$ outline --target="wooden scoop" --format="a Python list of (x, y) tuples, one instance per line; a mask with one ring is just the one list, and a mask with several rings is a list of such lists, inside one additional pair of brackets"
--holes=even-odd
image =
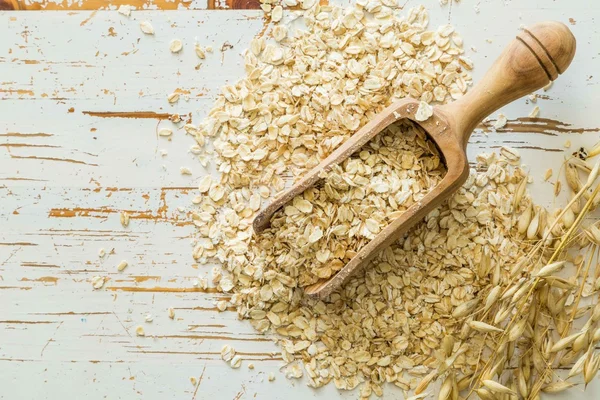
[(433, 115), (425, 121), (415, 121), (415, 113), (419, 104), (418, 100), (407, 98), (399, 101), (386, 108), (289, 189), (285, 191), (258, 214), (253, 222), (254, 231), (259, 233), (269, 226), (273, 214), (287, 203), (313, 185), (336, 164), (340, 163), (358, 150), (388, 126), (401, 119), (409, 119), (421, 126), (438, 147), (448, 170), (442, 181), (418, 202), (409, 207), (402, 215), (395, 219), (364, 247), (335, 275), (305, 288), (307, 294), (325, 297), (344, 283), (355, 272), (365, 265), (380, 251), (398, 239), (444, 201), (464, 183), (469, 173), (466, 146), (473, 129), (487, 116), (501, 107), (548, 84), (566, 70), (574, 57), (576, 46), (575, 38), (567, 26), (558, 22), (543, 22), (524, 29), (507, 47), (480, 82), (463, 97), (453, 103), (433, 108)]

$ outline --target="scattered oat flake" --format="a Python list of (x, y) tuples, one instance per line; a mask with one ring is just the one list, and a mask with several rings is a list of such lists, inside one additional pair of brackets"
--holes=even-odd
[(241, 356), (237, 355), (236, 355), (231, 359), (230, 364), (231, 368), (232, 368), (236, 369), (240, 367), (242, 363), (242, 360)]
[(553, 170), (550, 168), (546, 170), (544, 176), (544, 181), (548, 181), (551, 177), (553, 173)]
[(192, 175), (192, 170), (188, 167), (180, 167), (180, 171), (181, 175)]
[(122, 260), (117, 266), (117, 270), (120, 272), (121, 272), (128, 266), (128, 262), (126, 260)]
[(229, 345), (224, 345), (221, 350), (221, 357), (224, 361), (228, 362), (232, 360), (235, 355), (235, 349)]
[(120, 214), (120, 222), (123, 227), (128, 227), (130, 220), (130, 216), (128, 212), (122, 211)]
[(169, 48), (172, 53), (179, 53), (183, 48), (183, 44), (182, 40), (178, 39), (174, 39), (170, 41)]
[(421, 122), (421, 121), (425, 121), (430, 118), (433, 114), (433, 107), (427, 103), (423, 101), (420, 101), (419, 104), (417, 111), (415, 113), (415, 120)]
[(118, 12), (123, 15), (128, 17), (131, 15), (132, 7), (129, 5), (120, 5), (118, 9)]
[(283, 16), (283, 9), (279, 4), (272, 9), (271, 18), (273, 22), (280, 22)]
[(268, 376), (268, 381), (271, 382), (275, 380), (275, 376), (273, 372), (270, 372)]
[(198, 145), (191, 145), (189, 151), (192, 153), (197, 155), (202, 154), (204, 150)]
[(499, 113), (495, 122), (493, 126), (496, 129), (500, 129), (506, 126), (507, 122), (507, 119), (505, 115), (501, 113)]
[(571, 142), (570, 140), (566, 140), (564, 144), (565, 149), (566, 148), (570, 148), (571, 146)]
[(168, 155), (168, 151), (165, 149), (161, 149), (160, 152), (161, 156), (164, 157)]
[(141, 326), (137, 326), (135, 332), (137, 336), (145, 336), (145, 332), (144, 327), (140, 325)]
[(210, 46), (206, 46), (205, 50), (207, 51), (205, 52), (212, 53), (213, 51), (213, 47), (209, 45)]
[(217, 309), (222, 312), (226, 310), (227, 308), (227, 301), (223, 300), (221, 300), (217, 302)]
[(253, 370), (255, 367), (256, 366), (252, 363), (249, 363), (248, 365), (248, 369)]
[(293, 363), (295, 364), (289, 365), (286, 369), (285, 374), (286, 378), (290, 379), (294, 378), (297, 379), (302, 377), (303, 375), (303, 371), (301, 365), (297, 363)]
[(193, 376), (189, 378), (190, 382), (194, 387), (196, 386), (198, 381), (197, 381), (196, 377)]
[(92, 278), (92, 285), (94, 289), (99, 289), (103, 287), (105, 283), (105, 277), (95, 276)]
[(459, 56), (458, 60), (461, 65), (466, 69), (470, 71), (471, 70), (473, 69), (474, 65), (473, 61), (467, 57), (463, 56)]
[(215, 202), (216, 202), (220, 201), (223, 197), (225, 193), (225, 189), (219, 184), (213, 184), (209, 190), (208, 193), (209, 197)]
[(208, 282), (207, 278), (199, 278), (197, 286), (202, 289), (205, 290), (208, 288)]
[(500, 154), (510, 161), (519, 161), (520, 159), (520, 153), (516, 149), (509, 146), (502, 146), (500, 150)]
[(273, 37), (277, 42), (281, 42), (283, 40), (287, 37), (288, 32), (287, 28), (283, 25), (277, 25), (273, 28), (272, 33)]
[(144, 33), (148, 35), (154, 35), (154, 29), (150, 22), (148, 21), (142, 21), (140, 24), (140, 28), (142, 31)]
[(430, 393), (420, 393), (420, 394), (409, 397), (404, 400), (420, 400), (425, 398), (430, 395), (428, 394)]
[(529, 114), (528, 117), (531, 118), (537, 118), (537, 117), (539, 114), (540, 110), (539, 106), (535, 106)]
[(170, 319), (174, 319), (175, 315), (175, 311), (174, 308), (170, 307), (168, 309), (168, 316)]
[(206, 53), (205, 51), (200, 45), (196, 44), (194, 48), (196, 53), (197, 57), (201, 59), (205, 59), (206, 57)]
[(105, 249), (104, 248), (100, 248), (98, 252), (98, 256), (101, 258), (105, 257), (106, 253)]
[(153, 315), (148, 313), (147, 315), (146, 313), (145, 319), (144, 317), (145, 321), (145, 322), (149, 323), (153, 321), (154, 318)]
[(163, 128), (159, 130), (158, 135), (162, 137), (168, 137), (172, 135), (173, 133), (174, 132), (170, 129), (166, 128)]
[(207, 193), (211, 187), (212, 185), (212, 178), (210, 175), (206, 175), (200, 179), (198, 187), (200, 193)]
[(177, 103), (179, 101), (180, 97), (179, 93), (174, 92), (174, 93), (169, 94), (167, 97), (168, 102), (171, 104)]

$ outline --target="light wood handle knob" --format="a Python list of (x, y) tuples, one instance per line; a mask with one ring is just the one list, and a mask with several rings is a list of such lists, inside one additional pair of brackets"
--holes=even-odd
[(506, 48), (479, 83), (462, 98), (441, 108), (455, 121), (455, 132), (465, 148), (472, 131), (484, 118), (503, 106), (519, 98), (543, 87), (554, 80), (568, 68), (574, 56), (576, 48), (576, 42), (575, 38), (567, 26), (559, 22), (550, 21), (536, 24), (521, 31), (518, 35)]
[(522, 32), (517, 36), (517, 40), (521, 41), (536, 57), (546, 72), (549, 79), (554, 80), (568, 68), (575, 55), (576, 47), (576, 40), (569, 28), (562, 23), (554, 21), (547, 21), (549, 22), (539, 23), (534, 25), (529, 28), (524, 28)]

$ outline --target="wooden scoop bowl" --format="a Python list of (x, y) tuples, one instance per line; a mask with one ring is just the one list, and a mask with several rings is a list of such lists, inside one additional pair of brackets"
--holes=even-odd
[(322, 174), (330, 171), (332, 166), (341, 162), (360, 149), (376, 135), (396, 121), (405, 118), (419, 124), (436, 144), (445, 162), (447, 173), (440, 183), (418, 202), (409, 207), (402, 215), (395, 219), (364, 247), (335, 275), (305, 288), (307, 294), (325, 297), (344, 283), (355, 272), (365, 265), (380, 251), (398, 239), (444, 201), (464, 183), (469, 173), (466, 146), (473, 129), (487, 116), (501, 107), (548, 84), (566, 70), (574, 57), (576, 46), (575, 38), (567, 26), (558, 22), (543, 22), (524, 29), (507, 47), (480, 82), (464, 96), (455, 102), (433, 108), (433, 115), (425, 121), (415, 121), (415, 113), (419, 104), (418, 100), (407, 98), (399, 101), (386, 108), (289, 189), (285, 191), (258, 214), (253, 222), (254, 231), (259, 233), (269, 226), (271, 218), (276, 211), (317, 182)]

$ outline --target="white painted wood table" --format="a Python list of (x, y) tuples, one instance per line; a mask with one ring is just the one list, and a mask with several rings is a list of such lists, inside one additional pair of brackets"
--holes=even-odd
[[(243, 75), (240, 53), (263, 27), (262, 13), (257, 10), (204, 11), (196, 2), (185, 4), (193, 10), (165, 11), (135, 11), (129, 19), (115, 11), (58, 11), (0, 12), (0, 399), (281, 399), (330, 398), (339, 396), (333, 385), (318, 391), (285, 379), (279, 370), (282, 363), (276, 346), (230, 312), (219, 313), (214, 304), (223, 295), (194, 288), (192, 281), (211, 269), (193, 264), (190, 242), (194, 229), (176, 207), (189, 205), (198, 177), (206, 173), (187, 151), (193, 140), (178, 130), (172, 142), (157, 139), (157, 127), (170, 124), (165, 118), (176, 112), (197, 122), (207, 113), (221, 86)], [(506, 144), (519, 148), (537, 183), (533, 185), (535, 199), (550, 206), (552, 185), (541, 181), (545, 169), (558, 166), (564, 156), (578, 146), (596, 143), (600, 130), (600, 35), (598, 31), (600, 3), (588, 1), (463, 1), (449, 8), (430, 0), (432, 26), (450, 21), (465, 38), (465, 49), (476, 65), (476, 81), (521, 25), (553, 18), (568, 23), (578, 39), (578, 52), (570, 69), (537, 102), (541, 110), (540, 119), (526, 119), (534, 105), (524, 98), (503, 109), (510, 122), (498, 133), (476, 133), (472, 139), (471, 155)], [(219, 358), (222, 345), (231, 344), (257, 367), (232, 370)], [(585, 394), (577, 387), (559, 398), (597, 399), (600, 392), (597, 378)], [(192, 48), (195, 37), (202, 44), (216, 49), (200, 66)], [(165, 96), (177, 89), (188, 92), (190, 99), (169, 107)], [(170, 54), (167, 43), (174, 38), (181, 38), (186, 46), (180, 55)], [(157, 35), (145, 37), (138, 27), (141, 20), (151, 20)], [(102, 290), (93, 290), (90, 279), (98, 274), (110, 278)], [(121, 209), (131, 212), (131, 225), (124, 229), (118, 221)], [(384, 398), (403, 398), (398, 388), (388, 387)], [(194, 171), (193, 177), (181, 176), (178, 169), (186, 165)], [(115, 266), (124, 258), (131, 264), (120, 274)], [(135, 336), (135, 327), (144, 324), (147, 337)], [(175, 320), (168, 319), (167, 308), (175, 307)], [(265, 378), (270, 371), (278, 376), (274, 383)], [(101, 260), (97, 252), (103, 247), (109, 254)], [(147, 313), (154, 315), (153, 323), (143, 322)], [(189, 382), (191, 375), (199, 379), (196, 387)], [(169, 155), (162, 158), (159, 149), (168, 149)], [(224, 42), (234, 47), (221, 52)], [(568, 138), (573, 148), (562, 147)], [(356, 392), (341, 396), (355, 399)], [(419, 4), (409, 0), (407, 7)]]

